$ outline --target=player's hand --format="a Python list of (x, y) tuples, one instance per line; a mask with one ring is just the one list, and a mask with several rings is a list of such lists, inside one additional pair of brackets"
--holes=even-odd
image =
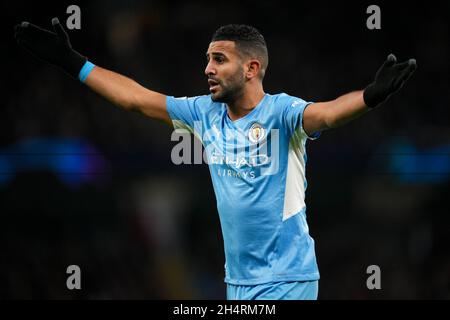
[(54, 32), (41, 28), (28, 22), (23, 22), (15, 26), (15, 37), (18, 43), (39, 58), (61, 68), (75, 78), (77, 78), (80, 71), (87, 59), (74, 50), (73, 50), (67, 33), (59, 22), (58, 18), (53, 18), (52, 23)]
[(389, 96), (398, 91), (411, 76), (417, 68), (417, 64), (415, 59), (410, 59), (406, 62), (398, 63), (396, 57), (391, 53), (387, 58), (387, 59), (376, 73), (375, 80), (365, 88), (363, 96), (366, 105), (370, 108), (374, 108), (389, 98)]

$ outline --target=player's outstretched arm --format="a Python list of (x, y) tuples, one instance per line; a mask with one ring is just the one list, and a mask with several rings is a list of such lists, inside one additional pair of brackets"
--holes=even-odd
[(411, 76), (417, 68), (416, 60), (412, 59), (398, 64), (396, 58), (392, 53), (387, 58), (376, 74), (374, 81), (363, 90), (352, 92), (344, 95), (332, 101), (327, 102), (313, 103), (305, 109), (303, 120), (303, 127), (307, 133), (311, 133), (341, 126), (380, 105), (401, 88)]
[(23, 22), (15, 27), (15, 37), (17, 42), (37, 57), (62, 69), (74, 78), (83, 82), (93, 90), (114, 104), (127, 110), (131, 110), (138, 111), (152, 118), (164, 121), (170, 124), (171, 120), (166, 110), (166, 96), (162, 94), (146, 89), (133, 80), (119, 74), (94, 65), (88, 61), (86, 57), (73, 50), (67, 34), (56, 17), (52, 21), (54, 32), (46, 30), (27, 22)]
[(142, 86), (133, 80), (117, 73), (97, 66), (95, 66), (84, 81), (87, 86), (114, 104), (127, 110), (138, 111), (154, 119), (161, 120), (169, 124), (172, 123), (166, 108), (166, 96), (160, 93), (148, 89)]

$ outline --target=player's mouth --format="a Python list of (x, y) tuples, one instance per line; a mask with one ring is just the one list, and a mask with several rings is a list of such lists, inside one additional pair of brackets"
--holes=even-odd
[(209, 89), (211, 93), (213, 93), (218, 90), (218, 89), (220, 85), (218, 81), (212, 79), (208, 79)]

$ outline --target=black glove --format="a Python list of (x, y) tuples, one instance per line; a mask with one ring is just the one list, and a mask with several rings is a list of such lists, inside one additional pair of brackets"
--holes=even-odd
[(27, 22), (23, 22), (20, 24), (15, 26), (15, 37), (18, 43), (27, 49), (34, 55), (43, 60), (59, 67), (65, 71), (74, 78), (78, 78), (79, 72), (87, 60), (87, 58), (81, 55), (72, 48), (67, 34), (59, 22), (58, 18), (53, 18), (52, 21), (54, 32), (49, 31)]
[(365, 88), (363, 95), (365, 103), (369, 108), (374, 108), (389, 98), (389, 96), (398, 91), (411, 76), (417, 68), (416, 59), (411, 59), (402, 63), (396, 63), (397, 59), (392, 53), (387, 58), (387, 59), (376, 73), (375, 80)]

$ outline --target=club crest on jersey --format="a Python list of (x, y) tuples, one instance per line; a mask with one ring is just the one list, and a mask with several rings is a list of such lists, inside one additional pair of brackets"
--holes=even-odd
[(257, 143), (261, 141), (265, 138), (266, 131), (264, 127), (262, 127), (259, 123), (255, 123), (250, 127), (248, 137), (251, 143)]

